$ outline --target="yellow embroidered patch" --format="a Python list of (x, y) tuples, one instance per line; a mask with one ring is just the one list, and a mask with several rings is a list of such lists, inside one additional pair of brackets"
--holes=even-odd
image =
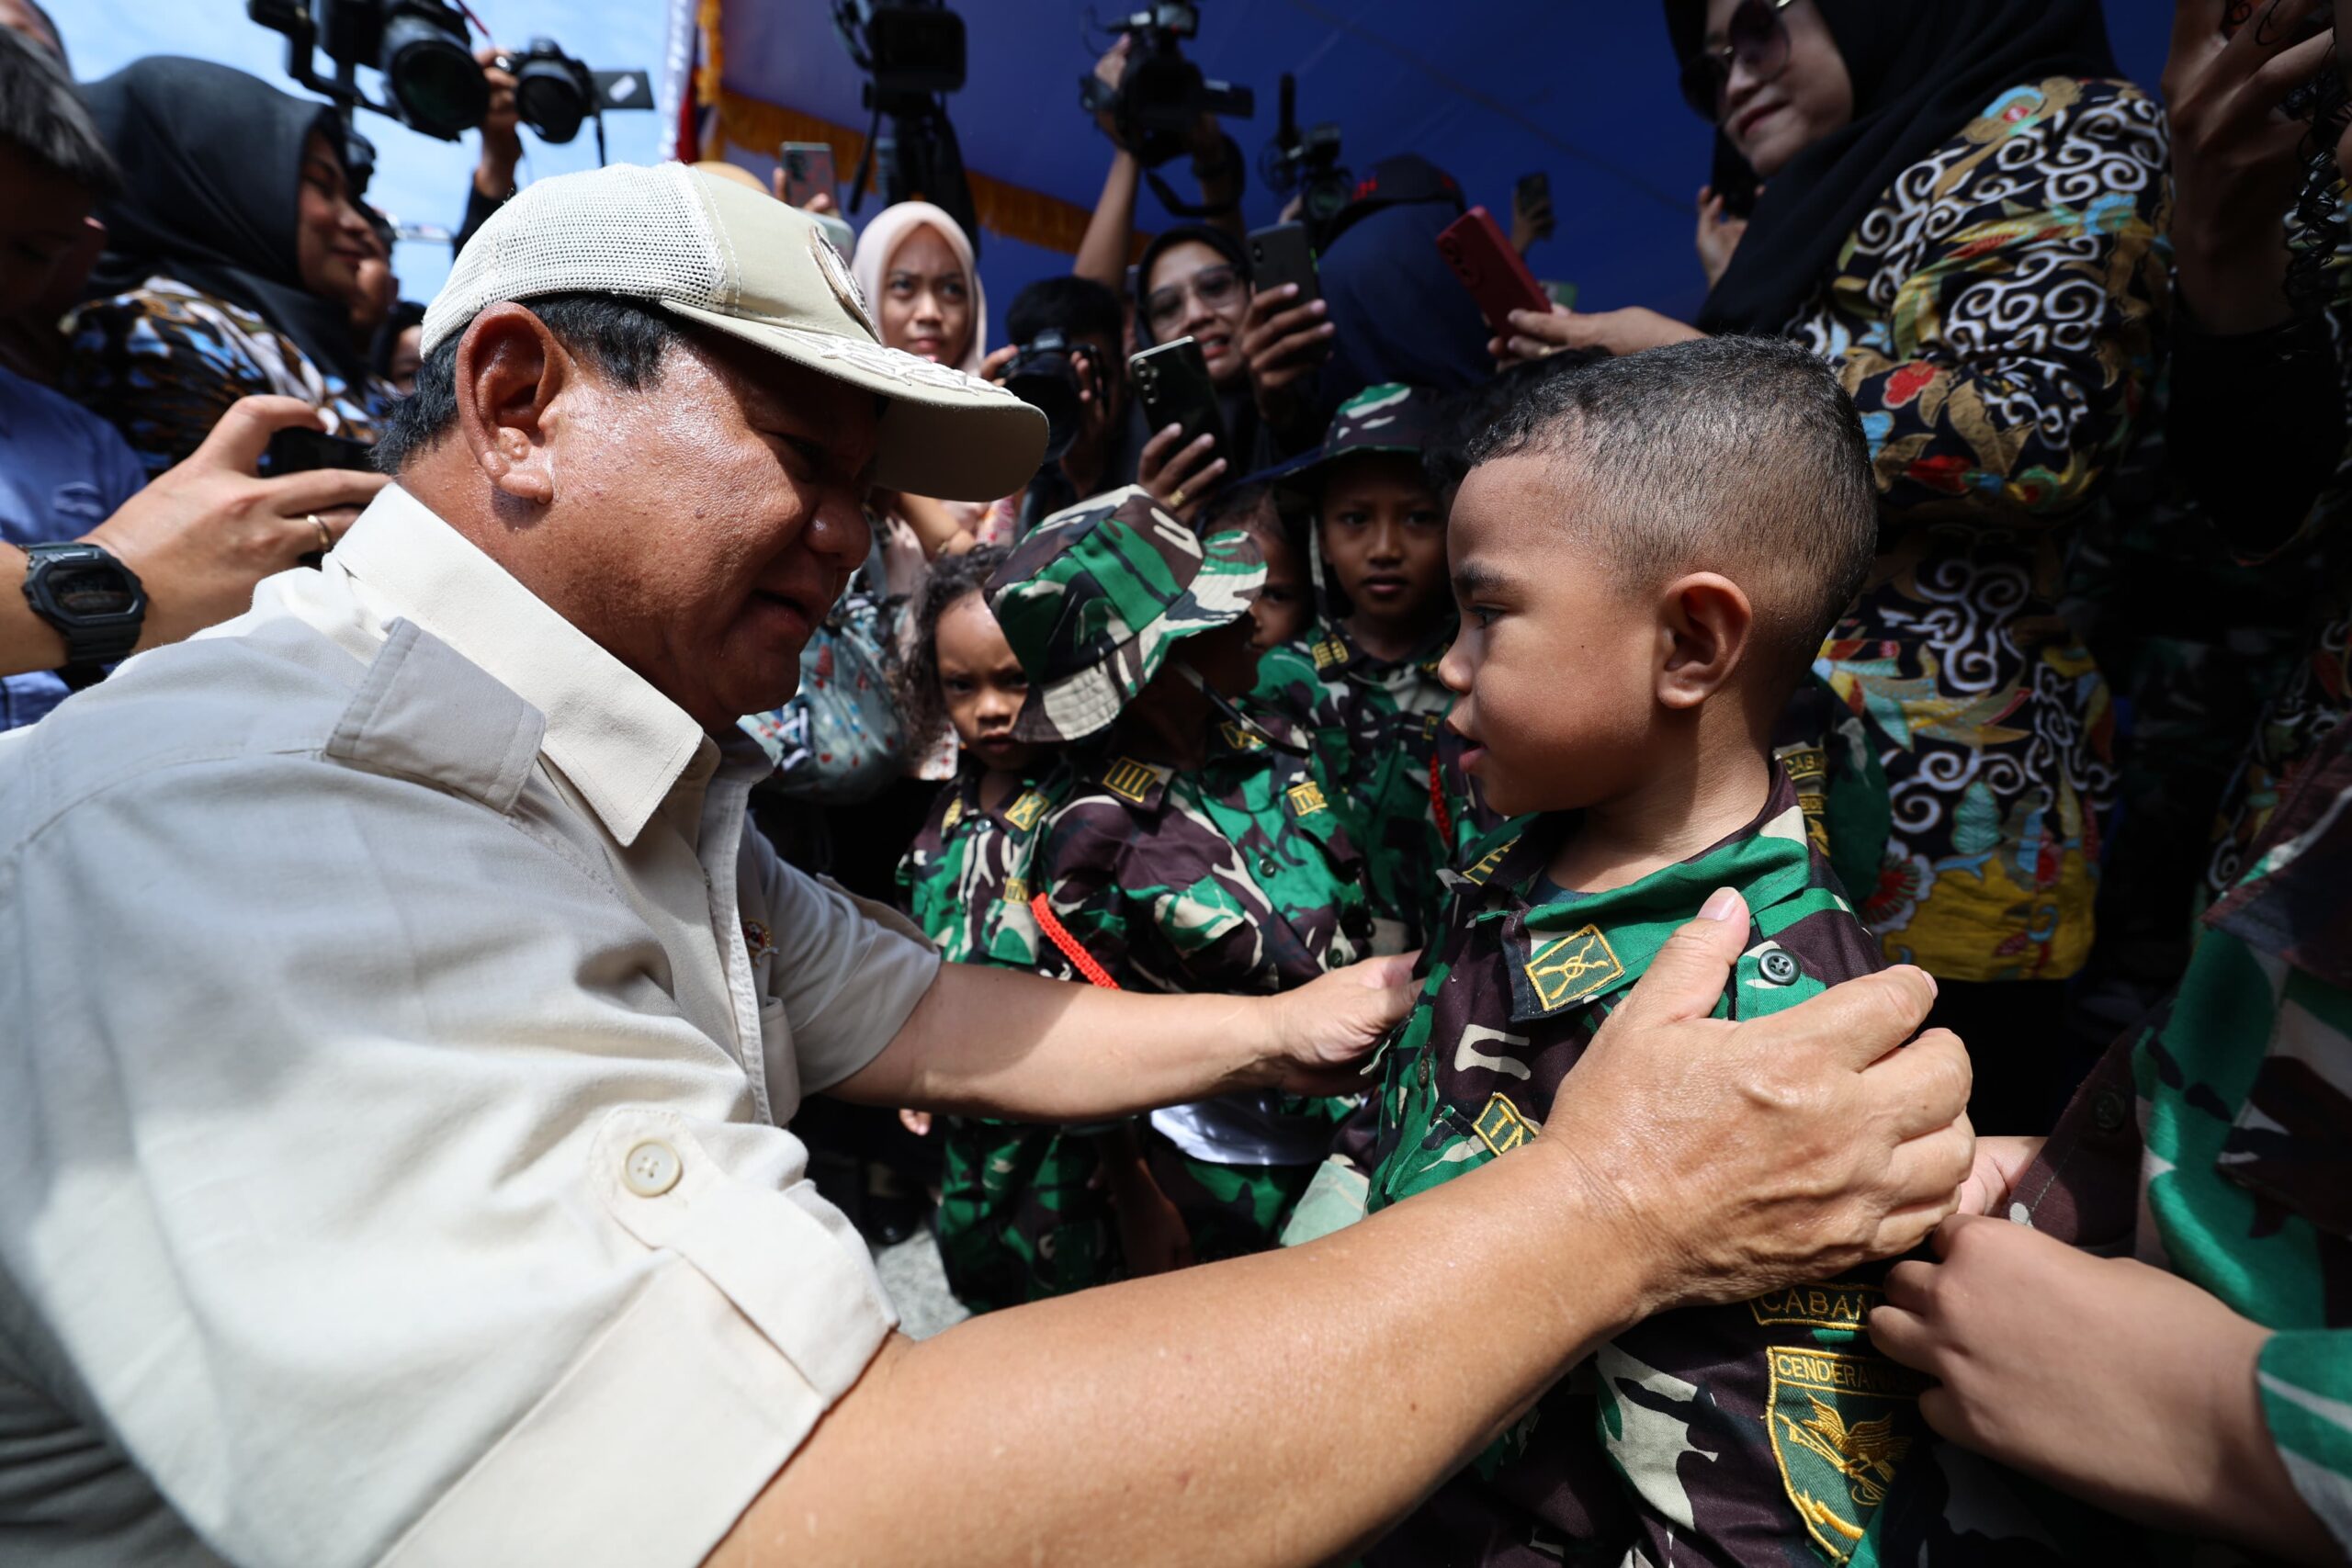
[(1321, 670), (1344, 662), (1346, 656), (1346, 647), (1336, 638), (1328, 637), (1314, 643), (1310, 650), (1317, 668)]
[(1227, 745), (1231, 750), (1243, 750), (1263, 749), (1265, 740), (1246, 726), (1229, 721), (1221, 723), (1220, 728)]
[(950, 801), (942, 816), (941, 829), (943, 833), (951, 831), (961, 818), (964, 813), (964, 805), (960, 797)]
[(1102, 777), (1103, 786), (1113, 794), (1134, 804), (1143, 804), (1156, 778), (1154, 769), (1130, 759), (1121, 758), (1113, 762)]
[(1518, 840), (1515, 837), (1487, 853), (1463, 874), (1465, 879), (1475, 884), (1484, 885)]
[(1014, 875), (1008, 878), (1004, 887), (1003, 901), (1017, 905), (1025, 905), (1029, 902), (1031, 894), (1024, 877)]
[(1005, 812), (1006, 820), (1013, 827), (1024, 830), (1034, 827), (1047, 806), (1046, 797), (1037, 791), (1029, 789), (1017, 798)]
[(1546, 1012), (1600, 990), (1624, 976), (1623, 966), (1597, 926), (1589, 925), (1548, 942), (1535, 950), (1522, 968)]
[(1475, 1131), (1493, 1154), (1499, 1156), (1527, 1142), (1534, 1134), (1534, 1129), (1506, 1095), (1498, 1092), (1491, 1097), (1474, 1123)]
[(1756, 1323), (1761, 1325), (1785, 1325), (1859, 1332), (1864, 1327), (1869, 1311), (1884, 1298), (1882, 1288), (1850, 1281), (1832, 1280), (1791, 1286), (1765, 1293), (1747, 1302)]
[(1807, 837), (1814, 849), (1826, 856), (1829, 851), (1826, 817), (1826, 753), (1821, 747), (1794, 745), (1780, 749), (1773, 754), (1789, 775), (1806, 829)]
[(1922, 1427), (1916, 1402), (1925, 1380), (1882, 1357), (1776, 1346), (1768, 1350), (1770, 1378), (1767, 1419), (1785, 1492), (1812, 1539), (1833, 1562), (1845, 1563), (1867, 1533), (1871, 1517), (1892, 1488), (1899, 1466), (1915, 1447)]
[(1317, 783), (1307, 781), (1290, 787), (1286, 792), (1295, 815), (1302, 818), (1328, 809), (1328, 803)]

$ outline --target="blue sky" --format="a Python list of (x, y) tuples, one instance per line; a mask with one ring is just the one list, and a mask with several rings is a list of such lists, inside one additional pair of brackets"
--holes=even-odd
[[(229, 63), (299, 93), (285, 73), (287, 39), (247, 20), (243, 0), (50, 0), (47, 7), (60, 25), (77, 77), (93, 81), (148, 54), (180, 54)], [(469, 0), (499, 45), (520, 50), (533, 36), (548, 35), (595, 68), (643, 67), (659, 73), (665, 39), (665, 7), (659, 0)], [(359, 128), (379, 149), (379, 164), (369, 198), (398, 220), (457, 227), (477, 151), (472, 136), (455, 145), (420, 135), (381, 117), (362, 113)], [(394, 257), (405, 298), (428, 300), (447, 273), (447, 245), (404, 241)], [(608, 148), (613, 161), (649, 163), (658, 155), (661, 117), (649, 112), (607, 116)], [(594, 165), (593, 126), (566, 146), (548, 146), (526, 129), (523, 181)], [(363, 73), (363, 85), (375, 90), (373, 73)]]

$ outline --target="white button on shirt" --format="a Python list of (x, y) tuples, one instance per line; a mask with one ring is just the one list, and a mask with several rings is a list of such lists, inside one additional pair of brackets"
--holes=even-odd
[(695, 1563), (867, 1363), (895, 1319), (855, 1232), (806, 1181), (806, 1148), (784, 1128), (805, 1095), (855, 1073), (888, 1043), (936, 974), (936, 954), (855, 899), (783, 865), (744, 817), (765, 759), (749, 742), (723, 746), (397, 487), (386, 490), (319, 570), (265, 581), (251, 614), (197, 640), (141, 656), (35, 727), (0, 739), (0, 1561), (15, 1563)]

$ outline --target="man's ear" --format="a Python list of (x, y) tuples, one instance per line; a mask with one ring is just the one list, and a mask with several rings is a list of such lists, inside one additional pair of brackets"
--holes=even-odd
[(458, 425), (469, 457), (502, 496), (534, 506), (545, 506), (554, 499), (554, 466), (548, 446), (548, 413), (552, 403), (578, 375), (576, 364), (537, 317), (514, 302), (503, 302), (487, 307), (465, 330), (458, 344), (454, 375)]
[(1656, 676), (1657, 701), (1670, 709), (1695, 709), (1729, 681), (1747, 651), (1754, 632), (1754, 612), (1747, 593), (1736, 583), (1714, 572), (1695, 572), (1668, 584), (1660, 598), (1660, 629), (1663, 656)]

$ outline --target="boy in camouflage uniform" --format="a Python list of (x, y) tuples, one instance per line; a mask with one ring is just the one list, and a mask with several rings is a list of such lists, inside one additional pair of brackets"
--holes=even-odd
[(1336, 700), (1345, 747), (1330, 762), (1368, 851), (1374, 912), (1384, 922), (1380, 951), (1402, 951), (1419, 942), (1440, 904), (1431, 894), (1457, 843), (1493, 825), (1458, 773), (1449, 779), (1438, 760), (1438, 733), (1453, 699), (1437, 677), (1438, 663), (1457, 625), (1445, 585), (1445, 508), (1422, 469), (1421, 453), (1440, 417), (1435, 395), (1397, 383), (1370, 388), (1340, 405), (1322, 448), (1278, 482), (1312, 501), (1318, 615), (1306, 647), (1317, 671)]
[[(1867, 573), (1876, 545), (1876, 497), (1858, 415), (1826, 367), (1791, 344), (1717, 337), (1595, 364), (1541, 383), (1481, 439), (1452, 513), (1453, 573), (1464, 626), (1443, 663), (1468, 770), (1499, 810), (1542, 812), (1461, 877), (1415, 1010), (1381, 1050), (1370, 1208), (1382, 1209), (1501, 1156), (1535, 1135), (1600, 1023), (1677, 927), (1701, 914), (1746, 920), (1749, 942), (1715, 1011), (1730, 1019), (1774, 1012), (1883, 964), (1807, 826), (1795, 783), (1773, 755), (1773, 734), (1819, 643)], [(1373, 1563), (1740, 1563), (1917, 1560), (1919, 1538), (1884, 1530), (1925, 1451), (1916, 1376), (1874, 1352), (1860, 1333), (1884, 1267), (1747, 1302), (1674, 1312), (1628, 1328), (1555, 1388), (1368, 1555)], [(1987, 1483), (1978, 1520), (1996, 1556), (1933, 1561), (2020, 1561), (2009, 1498)]]
[[(1274, 714), (1244, 717), (1232, 701), (1252, 690), (1257, 662), (1248, 609), (1264, 577), (1258, 547), (1246, 531), (1200, 540), (1142, 491), (1129, 489), (1060, 513), (1024, 539), (990, 585), (990, 603), (1032, 684), (1016, 732), (1028, 739), (1091, 743), (1070, 754), (1071, 783), (1045, 824), (1035, 864), (1051, 972), (1136, 989), (1248, 994), (1279, 990), (1368, 953), (1371, 931), (1361, 857), (1311, 768), (1306, 737)], [(1155, 1112), (1144, 1135), (1158, 1184), (1183, 1218), (1193, 1256), (1203, 1260), (1265, 1248), (1324, 1150), (1342, 1106), (1270, 1093), (1243, 1093)]]

